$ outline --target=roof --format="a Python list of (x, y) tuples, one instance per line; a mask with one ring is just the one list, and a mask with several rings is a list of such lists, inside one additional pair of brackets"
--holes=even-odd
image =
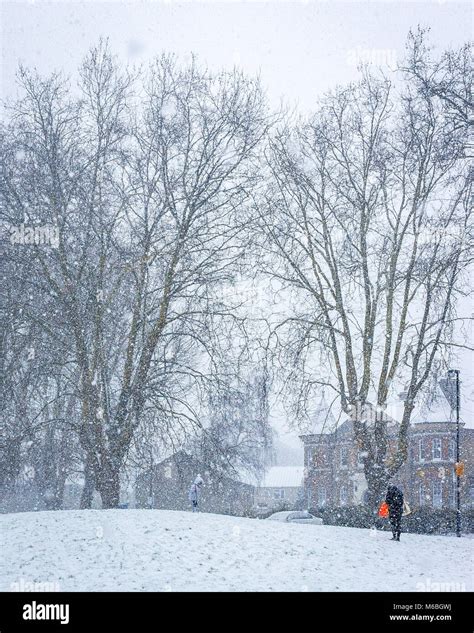
[[(182, 468), (191, 470), (193, 479), (199, 474), (203, 477), (205, 483), (212, 481), (219, 481), (226, 484), (246, 487), (255, 486), (255, 481), (251, 481), (249, 477), (245, 478), (237, 473), (233, 477), (233, 473), (225, 473), (215, 469), (212, 464), (208, 464), (198, 459), (181, 449), (165, 458), (161, 461), (153, 465), (154, 472), (160, 472), (163, 467), (173, 461), (178, 469)], [(149, 477), (149, 469), (137, 476), (137, 480)]]
[(425, 400), (417, 403), (411, 417), (411, 423), (416, 424), (426, 422), (447, 422), (454, 421), (454, 416), (449, 403), (438, 385), (434, 393), (429, 400)]
[(260, 487), (274, 487), (278, 488), (293, 487), (298, 487), (302, 486), (304, 475), (304, 468), (297, 466), (276, 466), (270, 468), (265, 474), (263, 479), (260, 484)]
[[(337, 437), (349, 437), (353, 435), (354, 431), (352, 419), (346, 417), (343, 421), (336, 425), (331, 429), (327, 427), (325, 431), (318, 431), (314, 430), (313, 432), (300, 435), (300, 439), (305, 443), (321, 442), (324, 438)], [(365, 410), (361, 418), (370, 426), (375, 423), (375, 419), (387, 422), (389, 432), (394, 431), (399, 423), (385, 411), (380, 410), (368, 401)]]
[[(455, 421), (455, 415), (451, 410), (450, 406), (440, 387), (437, 384), (435, 388), (431, 393), (420, 393), (416, 399), (414, 408), (411, 416), (410, 423), (414, 425), (422, 423), (447, 423)], [(402, 420), (404, 409), (404, 402), (402, 398), (394, 398), (388, 404), (388, 408), (395, 419)]]

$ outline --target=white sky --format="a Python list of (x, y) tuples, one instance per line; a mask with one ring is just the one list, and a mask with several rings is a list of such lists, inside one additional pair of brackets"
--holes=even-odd
[(102, 36), (109, 37), (113, 50), (125, 60), (138, 63), (149, 59), (163, 50), (175, 52), (181, 56), (194, 52), (211, 66), (230, 66), (237, 63), (250, 73), (260, 72), (272, 100), (276, 101), (283, 95), (303, 108), (311, 108), (317, 96), (327, 88), (353, 79), (356, 71), (351, 60), (355, 51), (372, 53), (392, 61), (394, 53), (398, 58), (403, 57), (405, 39), (409, 29), (420, 24), (431, 27), (433, 43), (442, 48), (454, 46), (472, 37), (472, 4), (467, 1), (428, 0), (423, 2), (339, 2), (335, 1), (255, 2), (209, 1), (178, 2), (170, 1), (120, 2), (110, 1), (76, 2), (68, 0), (54, 2), (21, 0), (15, 2), (1, 1), (2, 43), (1, 81), (3, 94), (11, 95), (15, 88), (15, 73), (19, 61), (36, 66), (43, 73), (59, 67), (72, 74), (89, 47)]
[[(162, 51), (173, 52), (184, 59), (192, 52), (211, 67), (238, 65), (251, 74), (260, 73), (272, 103), (276, 105), (282, 97), (303, 110), (311, 109), (319, 95), (327, 89), (356, 78), (355, 57), (370, 55), (383, 63), (388, 72), (396, 59), (403, 59), (407, 32), (419, 24), (431, 28), (431, 41), (438, 50), (458, 46), (473, 37), (473, 4), (468, 1), (430, 0), (423, 1), (331, 2), (313, 0), (281, 2), (277, 0), (268, 2), (196, 1), (189, 2), (159, 1), (129, 2), (101, 1), (77, 2), (69, 0), (51, 2), (35, 0), (10, 2), (0, 0), (1, 71), (0, 80), (2, 97), (13, 97), (16, 91), (15, 75), (19, 62), (36, 67), (43, 74), (59, 68), (72, 76), (86, 52), (101, 36), (109, 38), (112, 50), (125, 62), (136, 64), (147, 62)], [(472, 398), (474, 381), (472, 355), (464, 352), (459, 360), (468, 397)], [(463, 412), (468, 426), (474, 426), (474, 405), (470, 404)], [(473, 302), (468, 302), (464, 312), (473, 315)], [(281, 428), (281, 420), (275, 423)]]

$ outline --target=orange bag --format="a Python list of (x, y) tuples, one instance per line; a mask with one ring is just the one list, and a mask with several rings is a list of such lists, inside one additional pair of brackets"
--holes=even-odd
[(380, 506), (378, 513), (379, 516), (384, 518), (388, 518), (389, 514), (389, 508), (387, 503), (385, 502), (383, 502)]

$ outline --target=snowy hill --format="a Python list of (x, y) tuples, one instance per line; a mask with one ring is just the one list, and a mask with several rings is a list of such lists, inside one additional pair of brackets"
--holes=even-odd
[(3, 555), (0, 564), (0, 591), (31, 587), (28, 583), (56, 583), (59, 591), (255, 591), (405, 591), (430, 590), (434, 583), (446, 583), (445, 588), (473, 590), (472, 559), (474, 539), (404, 534), (400, 543), (389, 541), (389, 533), (340, 527), (277, 523), (269, 521), (217, 515), (155, 510), (90, 510), (25, 513), (0, 516), (0, 549)]

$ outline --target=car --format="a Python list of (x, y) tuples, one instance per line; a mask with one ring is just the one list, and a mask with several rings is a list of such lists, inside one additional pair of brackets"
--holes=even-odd
[(314, 525), (322, 525), (323, 523), (322, 519), (318, 517), (312, 516), (309, 512), (305, 511), (281, 511), (273, 514), (266, 518), (268, 520), (292, 523), (298, 523)]

